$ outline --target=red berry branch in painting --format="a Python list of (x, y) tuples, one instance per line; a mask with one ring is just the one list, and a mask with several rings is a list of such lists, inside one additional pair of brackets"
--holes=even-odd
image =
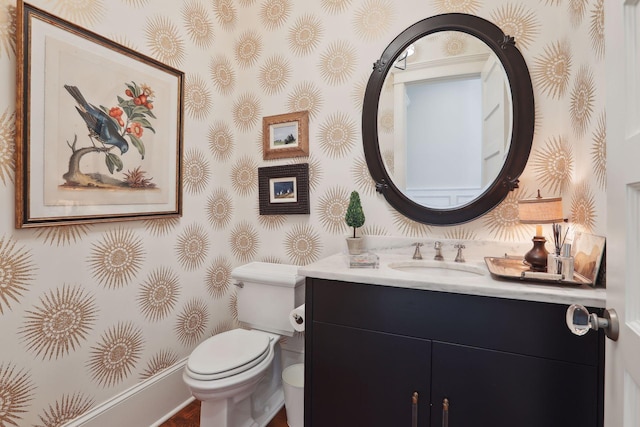
[[(137, 150), (143, 161), (145, 156), (145, 146), (142, 138), (146, 130), (156, 133), (150, 121), (157, 118), (153, 113), (154, 91), (147, 85), (143, 84), (139, 85), (133, 82), (125, 84), (124, 97), (116, 95), (117, 105), (108, 108), (102, 105), (97, 107), (87, 101), (78, 87), (67, 85), (63, 86), (76, 102), (75, 108), (87, 127), (90, 145), (78, 147), (78, 135), (74, 135), (73, 143), (66, 142), (72, 152), (69, 161), (68, 171), (63, 175), (65, 182), (64, 186), (108, 188), (120, 187), (137, 188), (155, 188), (156, 186), (147, 175), (140, 165), (123, 173), (121, 179), (114, 177), (115, 173), (123, 171), (124, 165), (122, 158), (129, 149), (129, 143)], [(104, 155), (106, 166), (111, 176), (99, 173), (98, 171), (84, 172), (80, 170), (80, 158), (90, 153)]]

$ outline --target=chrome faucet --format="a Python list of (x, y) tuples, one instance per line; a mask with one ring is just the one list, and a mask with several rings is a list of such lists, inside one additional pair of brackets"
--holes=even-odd
[(434, 248), (436, 251), (436, 253), (434, 257), (434, 260), (441, 261), (445, 260), (441, 252), (442, 244), (440, 241), (436, 241), (434, 244)]
[(466, 248), (465, 247), (465, 245), (461, 244), (457, 244), (454, 246), (457, 250), (458, 248), (457, 254), (455, 260), (455, 262), (465, 262), (465, 260), (462, 253), (462, 249)]
[(415, 246), (415, 250), (412, 258), (415, 260), (420, 260), (423, 258), (420, 252), (420, 247), (423, 246), (423, 243), (416, 242), (416, 243), (412, 244)]

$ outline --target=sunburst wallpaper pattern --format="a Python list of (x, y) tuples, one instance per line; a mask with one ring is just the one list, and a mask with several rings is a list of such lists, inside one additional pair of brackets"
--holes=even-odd
[[(346, 226), (342, 220), (350, 191), (359, 189), (367, 219), (362, 231), (367, 235), (528, 242), (532, 231), (518, 222), (517, 199), (533, 196), (538, 188), (546, 195), (564, 197), (566, 214), (578, 228), (604, 234), (606, 200), (606, 115), (604, 109), (604, 0), (407, 0), (399, 3), (389, 0), (158, 0), (83, 1), (33, 0), (33, 4), (185, 71), (185, 118), (183, 167), (184, 217), (175, 219), (23, 230), (13, 228), (15, 100), (15, 0), (0, 0), (0, 205), (0, 331), (4, 343), (0, 358), (0, 425), (58, 426), (183, 359), (202, 339), (237, 326), (237, 305), (230, 270), (252, 260), (305, 264), (342, 250)], [(458, 227), (435, 227), (417, 223), (395, 212), (376, 194), (364, 159), (360, 130), (362, 100), (371, 66), (395, 35), (419, 19), (445, 12), (473, 13), (494, 22), (515, 38), (530, 68), (536, 100), (536, 132), (532, 152), (519, 189), (495, 209), (473, 222)], [(311, 215), (258, 215), (257, 167), (302, 162), (310, 164)], [(310, 152), (309, 158), (262, 161), (261, 117), (308, 109)], [(440, 51), (447, 55), (466, 48), (464, 39), (439, 37)], [(393, 113), (381, 113), (381, 132), (393, 132)]]

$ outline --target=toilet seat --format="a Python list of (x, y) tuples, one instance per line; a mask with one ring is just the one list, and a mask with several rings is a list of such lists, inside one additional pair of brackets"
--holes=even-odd
[(271, 339), (267, 334), (257, 331), (238, 329), (233, 329), (216, 335), (202, 342), (189, 356), (186, 367), (189, 376), (194, 379), (208, 381), (226, 378), (248, 370), (257, 365), (267, 357), (271, 349), (270, 343)]

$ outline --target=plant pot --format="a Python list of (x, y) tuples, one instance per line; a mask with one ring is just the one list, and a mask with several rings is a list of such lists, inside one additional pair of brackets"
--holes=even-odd
[(352, 255), (358, 255), (364, 252), (364, 239), (361, 237), (347, 237), (346, 240), (349, 254)]

